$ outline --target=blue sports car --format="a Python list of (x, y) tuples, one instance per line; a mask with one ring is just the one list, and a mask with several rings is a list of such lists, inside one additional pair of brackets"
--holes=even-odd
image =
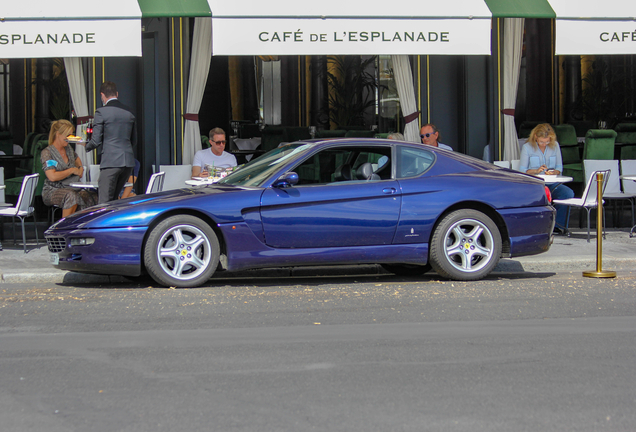
[(543, 181), (535, 177), (497, 167), (468, 156), (423, 145), (390, 140), (354, 139), (316, 140), (291, 143), (268, 152), (216, 183), (138, 196), (89, 208), (57, 222), (45, 232), (53, 265), (61, 269), (87, 273), (139, 276), (147, 273), (159, 284), (178, 287), (192, 287), (205, 284), (216, 271), (291, 266), (379, 263), (388, 271), (403, 275), (419, 275), (433, 268), (441, 277), (459, 280), (477, 280), (487, 275), (501, 258), (536, 254), (547, 251), (551, 243), (555, 212)]

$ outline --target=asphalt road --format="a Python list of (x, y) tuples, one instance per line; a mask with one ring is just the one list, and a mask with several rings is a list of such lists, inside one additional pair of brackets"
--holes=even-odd
[(580, 272), (502, 275), (471, 283), (443, 282), (428, 276), (420, 280), (387, 276), (222, 280), (202, 289), (178, 290), (139, 285), (99, 287), (11, 284), (0, 285), (0, 426), (7, 431), (500, 431), (636, 431), (636, 272), (619, 271), (617, 279), (582, 279)]

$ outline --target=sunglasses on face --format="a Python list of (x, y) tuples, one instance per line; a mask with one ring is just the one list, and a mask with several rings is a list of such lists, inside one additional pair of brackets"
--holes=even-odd
[(225, 145), (226, 143), (226, 141), (224, 140), (220, 141), (216, 141), (210, 140), (212, 142), (218, 145)]
[(429, 138), (430, 136), (435, 134), (437, 132), (432, 132), (434, 133), (430, 133), (420, 134), (420, 138)]

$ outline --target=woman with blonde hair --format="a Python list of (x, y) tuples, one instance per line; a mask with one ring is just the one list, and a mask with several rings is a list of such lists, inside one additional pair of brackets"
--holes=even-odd
[[(519, 171), (535, 175), (541, 174), (552, 175), (559, 175), (563, 170), (562, 156), (559, 145), (556, 138), (556, 134), (550, 124), (544, 123), (536, 126), (531, 132), (528, 140), (523, 146), (521, 150), (520, 163)], [(566, 199), (574, 197), (574, 192), (568, 187), (560, 183), (548, 184), (553, 199)], [(563, 233), (566, 224), (567, 210), (567, 206), (555, 205), (557, 212), (555, 229), (555, 233)]]
[(74, 127), (68, 120), (57, 120), (52, 123), (49, 135), (49, 145), (41, 153), (42, 168), (46, 176), (42, 192), (43, 203), (48, 206), (56, 205), (62, 209), (62, 216), (66, 217), (78, 210), (97, 204), (97, 194), (92, 191), (70, 187), (70, 183), (79, 181), (84, 171), (81, 160), (68, 142), (68, 136), (73, 133)]

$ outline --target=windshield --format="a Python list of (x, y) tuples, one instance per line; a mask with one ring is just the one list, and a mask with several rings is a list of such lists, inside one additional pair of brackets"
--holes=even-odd
[(231, 174), (219, 181), (218, 184), (249, 186), (259, 186), (265, 181), (274, 173), (280, 169), (282, 165), (297, 154), (301, 153), (313, 147), (313, 144), (297, 144), (290, 144), (274, 149), (267, 153), (250, 162)]

